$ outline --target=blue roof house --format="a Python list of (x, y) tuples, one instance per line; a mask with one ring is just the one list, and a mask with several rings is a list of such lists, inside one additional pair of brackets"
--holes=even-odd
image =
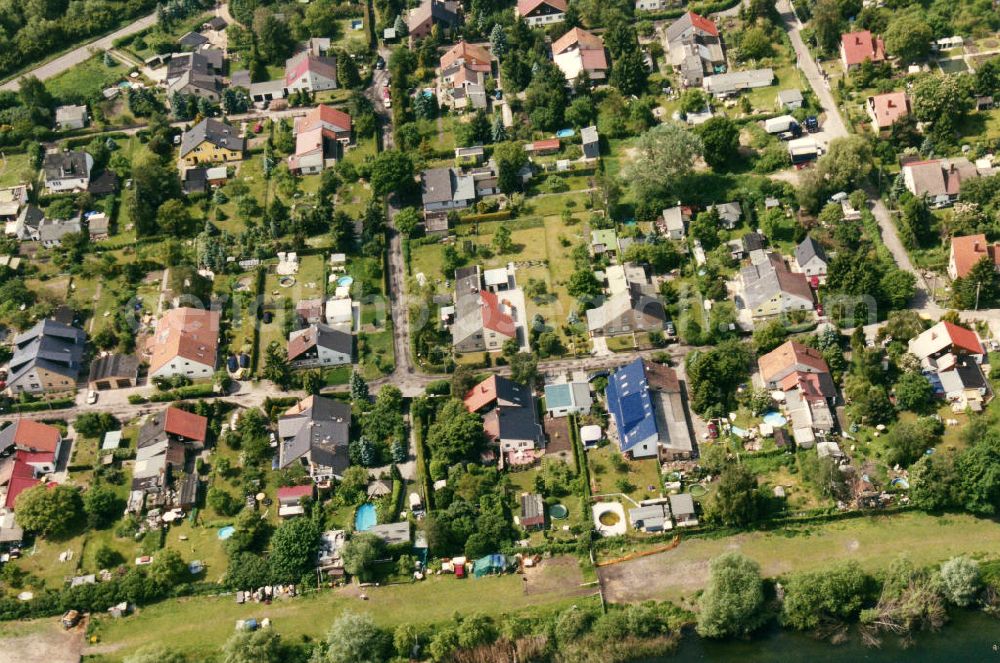
[(643, 360), (639, 358), (619, 369), (611, 375), (605, 393), (608, 410), (612, 417), (618, 434), (618, 442), (621, 452), (633, 458), (657, 457), (660, 434), (658, 429), (656, 413), (648, 384)]

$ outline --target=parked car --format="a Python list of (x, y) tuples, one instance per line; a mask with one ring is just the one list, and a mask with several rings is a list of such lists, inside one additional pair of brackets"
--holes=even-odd
[(95, 404), (98, 400), (99, 395), (97, 391), (93, 390), (88, 390), (86, 397), (86, 403), (90, 405)]
[(808, 132), (813, 133), (818, 132), (820, 128), (818, 120), (815, 116), (808, 116), (805, 120), (804, 124)]

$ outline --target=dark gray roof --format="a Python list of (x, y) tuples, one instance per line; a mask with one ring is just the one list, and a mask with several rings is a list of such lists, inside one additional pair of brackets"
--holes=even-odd
[(351, 410), (349, 405), (340, 401), (319, 396), (314, 396), (307, 400), (311, 400), (311, 406), (297, 413), (285, 414), (279, 421), (279, 436), (281, 440), (279, 450), (279, 460), (281, 467), (286, 467), (298, 459), (309, 454), (313, 462), (333, 468), (334, 472), (340, 473), (349, 466), (348, 450)]
[(91, 194), (98, 195), (106, 195), (114, 193), (118, 190), (119, 179), (116, 173), (109, 169), (105, 169), (102, 173), (91, 181), (88, 186), (88, 190)]
[(503, 440), (533, 440), (540, 443), (542, 436), (542, 429), (537, 420), (533, 403), (527, 407), (501, 407), (487, 414), (485, 420), (497, 418), (499, 438)]
[(422, 175), (422, 182), (423, 186), (422, 197), (422, 201), (424, 205), (452, 201), (454, 189), (453, 174), (450, 167), (425, 170)]
[(204, 24), (206, 28), (218, 31), (223, 29), (227, 27), (228, 23), (222, 17), (216, 16), (211, 19)]
[(65, 151), (46, 154), (43, 161), (43, 169), (47, 180), (58, 179), (64, 177), (89, 177), (89, 168), (87, 162), (87, 154), (82, 151)]
[(748, 252), (755, 250), (760, 250), (766, 247), (767, 243), (767, 238), (763, 234), (756, 232), (750, 232), (743, 236), (742, 239), (743, 246), (745, 251)]
[(187, 47), (196, 48), (205, 44), (209, 43), (210, 40), (202, 34), (194, 32), (188, 32), (178, 40), (181, 45)]
[(822, 245), (810, 236), (807, 236), (796, 248), (795, 254), (797, 263), (801, 266), (804, 265), (814, 257), (817, 257), (826, 264), (828, 260)]
[(206, 141), (218, 147), (241, 151), (245, 150), (245, 139), (238, 136), (238, 130), (231, 125), (212, 119), (208, 118), (203, 120), (183, 134), (180, 151), (180, 157), (184, 156), (203, 142)]
[(353, 336), (340, 330), (328, 326), (324, 324), (316, 324), (315, 326), (317, 333), (316, 341), (319, 346), (345, 354), (352, 355), (353, 351)]
[(139, 360), (136, 355), (117, 354), (102, 355), (91, 362), (90, 368), (89, 381), (93, 381), (111, 378), (123, 377), (135, 378), (138, 372)]
[(13, 383), (33, 366), (38, 366), (59, 374), (74, 378), (78, 376), (85, 345), (85, 333), (81, 330), (46, 318), (14, 339), (14, 355), (9, 364), (11, 375), (8, 382)]

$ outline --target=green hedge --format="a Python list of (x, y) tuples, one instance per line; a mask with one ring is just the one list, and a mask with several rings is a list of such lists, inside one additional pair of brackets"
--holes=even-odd
[(17, 412), (21, 413), (28, 412), (35, 412), (47, 410), (63, 409), (71, 407), (75, 404), (74, 398), (64, 398), (45, 401), (38, 401), (26, 403), (12, 403), (9, 408), (11, 412)]
[(461, 223), (487, 222), (492, 221), (506, 220), (512, 217), (511, 210), (501, 210), (503, 211), (481, 214), (473, 214), (459, 218)]

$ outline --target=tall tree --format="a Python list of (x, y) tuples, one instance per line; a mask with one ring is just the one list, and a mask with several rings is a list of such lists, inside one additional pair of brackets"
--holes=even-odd
[(763, 584), (757, 563), (737, 553), (730, 552), (713, 559), (710, 564), (710, 574), (708, 584), (699, 601), (697, 628), (699, 635), (710, 638), (744, 637), (758, 629), (766, 620)]

